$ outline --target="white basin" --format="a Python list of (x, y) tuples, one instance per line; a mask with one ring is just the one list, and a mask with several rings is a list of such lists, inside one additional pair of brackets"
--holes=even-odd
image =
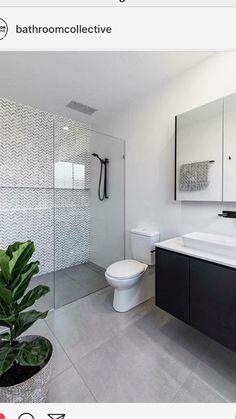
[(204, 251), (209, 253), (214, 254), (230, 257), (236, 259), (236, 237), (233, 237), (225, 235), (212, 234), (200, 232), (196, 232), (188, 234), (182, 236), (184, 246), (201, 251)]

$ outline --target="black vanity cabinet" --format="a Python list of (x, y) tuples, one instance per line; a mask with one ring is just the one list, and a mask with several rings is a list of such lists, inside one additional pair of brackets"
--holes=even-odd
[(191, 258), (190, 261), (190, 317), (192, 326), (231, 349), (235, 351), (236, 339), (236, 271), (232, 269), (222, 266), (204, 261)]
[(236, 352), (236, 270), (220, 265), (159, 248), (156, 248), (156, 305), (183, 321), (189, 324), (220, 343)]
[(182, 255), (159, 249), (156, 252), (156, 305), (176, 317), (189, 324), (189, 259)]

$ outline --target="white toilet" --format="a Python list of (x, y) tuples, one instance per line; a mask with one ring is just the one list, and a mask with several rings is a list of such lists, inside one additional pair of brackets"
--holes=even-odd
[(153, 265), (155, 260), (154, 256), (151, 252), (154, 248), (154, 244), (159, 241), (159, 232), (150, 231), (143, 229), (131, 229), (131, 244), (132, 254), (135, 259), (130, 259), (119, 261), (109, 266), (106, 271), (105, 274), (107, 281), (114, 289), (114, 293), (113, 306), (116, 311), (121, 312), (125, 312), (127, 311), (151, 297), (148, 292), (148, 283), (143, 276), (149, 265)]

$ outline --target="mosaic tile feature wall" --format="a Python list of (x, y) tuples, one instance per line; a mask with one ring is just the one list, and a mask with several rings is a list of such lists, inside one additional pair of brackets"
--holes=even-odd
[[(55, 168), (58, 163), (65, 163), (66, 167), (65, 172), (68, 181), (70, 166), (74, 166), (71, 172), (71, 183), (70, 181), (65, 188), (80, 190), (78, 189), (88, 189), (90, 185), (90, 169), (91, 165), (90, 144), (90, 133), (86, 125), (69, 119), (58, 116), (56, 116), (54, 121), (55, 143)], [(76, 176), (76, 168), (84, 168), (84, 177), (83, 182)], [(55, 186), (57, 189), (57, 177), (55, 179)], [(56, 177), (56, 170), (55, 172), (55, 177)]]
[(36, 249), (34, 260), (40, 260), (40, 274), (53, 271), (54, 267), (54, 233), (53, 200), (53, 190), (16, 188), (0, 188), (0, 247), (5, 248), (11, 243), (18, 241), (34, 240)]
[[(90, 134), (87, 128), (84, 124), (73, 121), (69, 119), (55, 116), (54, 126), (55, 134), (54, 138), (55, 152), (55, 164), (60, 163), (65, 165), (65, 169), (64, 174), (66, 178), (64, 183), (68, 186), (64, 188), (58, 188), (56, 183), (55, 196), (55, 270), (83, 263), (89, 261), (90, 251), (90, 217), (89, 182), (91, 157), (89, 152), (90, 144)], [(84, 169), (81, 178), (76, 178), (74, 168), (76, 167)]]
[(88, 191), (62, 190), (56, 190), (55, 193), (55, 268), (56, 270), (83, 263), (89, 261), (90, 253), (90, 207)]
[(1, 99), (0, 100), (0, 187), (21, 187), (44, 188), (53, 188), (53, 116), (47, 113), (25, 106)]
[[(89, 261), (90, 245), (90, 221), (89, 184), (90, 159), (89, 148), (90, 144), (89, 131), (85, 125), (71, 120), (36, 110), (28, 106), (19, 105), (12, 102), (0, 99), (0, 247), (5, 248), (10, 242), (29, 239), (34, 240), (36, 247), (36, 256), (41, 262), (40, 274), (51, 272), (55, 269), (60, 269)], [(64, 162), (66, 167), (73, 167), (73, 178), (68, 188), (61, 188), (55, 189), (55, 165), (59, 162)], [(64, 174), (68, 179), (68, 173)]]

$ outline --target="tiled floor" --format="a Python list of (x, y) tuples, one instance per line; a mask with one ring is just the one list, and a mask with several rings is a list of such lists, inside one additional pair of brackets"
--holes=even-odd
[(49, 402), (227, 402), (236, 402), (236, 355), (213, 341), (154, 306), (154, 302), (151, 300), (126, 313), (116, 313), (112, 307), (112, 291), (109, 287), (49, 313), (47, 320), (34, 325), (32, 332), (41, 334), (49, 338), (54, 345), (53, 374), (49, 395)]
[(102, 289), (108, 285), (104, 275), (104, 271), (101, 269), (90, 263), (85, 263), (69, 268), (50, 273), (34, 277), (31, 283), (31, 288), (41, 284), (49, 286), (51, 292), (41, 299), (35, 304), (36, 308), (40, 310), (46, 310), (54, 308), (54, 282), (55, 284), (55, 306), (59, 307), (79, 299), (101, 289)]

